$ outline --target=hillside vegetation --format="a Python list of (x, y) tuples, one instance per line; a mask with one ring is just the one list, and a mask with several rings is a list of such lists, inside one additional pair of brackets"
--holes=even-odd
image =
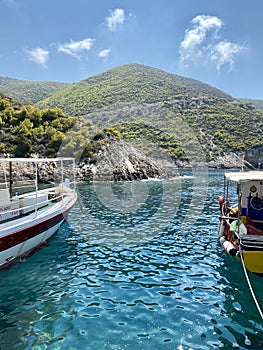
[(41, 111), (35, 107), (28, 105), (21, 105), (13, 102), (10, 98), (6, 98), (0, 94), (0, 153), (10, 153), (16, 156), (28, 156), (33, 153), (51, 156), (55, 154), (64, 138), (64, 134), (73, 127), (77, 120), (77, 117), (66, 117), (64, 113), (57, 108), (55, 109), (45, 109)]
[(90, 163), (96, 162), (96, 155), (101, 150), (105, 143), (111, 140), (120, 140), (120, 133), (112, 128), (101, 130), (93, 126), (92, 122), (86, 119), (75, 117), (66, 116), (63, 111), (58, 108), (41, 110), (29, 104), (25, 105), (15, 102), (11, 98), (0, 95), (0, 155), (10, 155), (18, 157), (28, 157), (33, 154), (46, 157), (54, 157), (59, 155), (70, 156), (74, 156), (77, 160), (88, 159)]
[(70, 85), (37, 104), (41, 108), (47, 107), (51, 108), (58, 107), (62, 109), (67, 113), (73, 115), (86, 115), (92, 112), (104, 109), (115, 109), (120, 106), (131, 104), (154, 103), (158, 102), (171, 101), (189, 96), (198, 96), (203, 95), (231, 99), (231, 97), (221, 91), (199, 81), (168, 73), (151, 67), (135, 64), (127, 64), (109, 70), (74, 84)]
[(0, 76), (0, 92), (4, 95), (8, 96), (17, 101), (21, 103), (29, 103), (34, 104), (52, 95), (56, 92), (64, 88), (68, 85), (67, 83), (53, 82), (45, 81), (47, 82), (41, 82), (27, 81), (9, 78)]
[[(1, 141), (2, 152), (7, 146), (17, 154), (21, 149), (20, 140), (30, 140), (30, 147), (28, 146), (27, 155), (30, 151), (42, 154), (54, 154), (62, 141), (64, 149), (70, 153), (72, 149), (85, 150), (83, 157), (95, 162), (97, 152), (112, 138), (123, 138), (130, 141), (135, 146), (147, 154), (153, 155), (163, 152), (179, 164), (185, 164), (191, 160), (198, 162), (202, 159), (215, 165), (218, 159), (232, 154), (241, 157), (244, 151), (254, 147), (263, 145), (263, 112), (258, 109), (250, 102), (238, 100), (221, 91), (199, 81), (164, 72), (158, 69), (136, 64), (129, 64), (114, 68), (74, 84), (69, 84), (53, 94), (49, 97), (38, 102), (35, 107), (27, 105), (21, 107), (19, 111), (13, 110), (8, 117), (8, 107), (3, 110), (1, 133), (4, 137)], [(30, 129), (30, 123), (34, 123), (31, 132), (25, 136), (25, 129)], [(13, 131), (10, 135), (7, 131), (8, 127)], [(91, 133), (92, 128), (98, 131)]]

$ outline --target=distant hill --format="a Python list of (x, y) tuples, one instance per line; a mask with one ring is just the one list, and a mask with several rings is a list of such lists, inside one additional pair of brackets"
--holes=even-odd
[(42, 100), (52, 95), (56, 92), (62, 89), (68, 85), (67, 83), (53, 82), (45, 81), (47, 82), (39, 82), (29, 81), (14, 79), (6, 77), (0, 77), (0, 92), (4, 95), (8, 96), (17, 101), (21, 103), (30, 103), (34, 104), (41, 100)]
[(168, 102), (188, 96), (211, 96), (233, 100), (233, 98), (225, 93), (219, 90), (199, 81), (174, 74), (167, 73), (159, 69), (137, 64), (126, 64), (106, 71), (71, 85), (55, 93), (51, 96), (37, 104), (39, 108), (50, 107), (48, 108), (58, 107), (72, 115), (86, 115), (91, 112), (103, 109), (111, 109), (128, 104), (140, 104), (145, 103)]
[(244, 98), (240, 98), (240, 101), (246, 104), (250, 104), (261, 110), (263, 110), (263, 100), (251, 99)]

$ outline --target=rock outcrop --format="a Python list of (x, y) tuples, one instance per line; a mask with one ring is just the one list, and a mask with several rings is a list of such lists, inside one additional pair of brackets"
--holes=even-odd
[(246, 166), (244, 162), (244, 156), (243, 154), (229, 153), (222, 156), (218, 156), (217, 158), (207, 163), (207, 167), (209, 168), (216, 169), (239, 169), (244, 167), (245, 166)]
[(174, 176), (173, 171), (163, 163), (156, 162), (143, 154), (134, 147), (122, 140), (109, 143), (97, 156), (97, 160), (95, 164), (90, 164), (88, 160), (86, 160), (80, 163), (77, 172), (77, 178), (81, 181), (89, 182), (96, 181), (126, 181), (141, 180), (151, 178), (165, 178)]
[(259, 146), (246, 151), (245, 153), (244, 160), (245, 163), (247, 167), (258, 169), (262, 169), (263, 167), (263, 147), (261, 146)]

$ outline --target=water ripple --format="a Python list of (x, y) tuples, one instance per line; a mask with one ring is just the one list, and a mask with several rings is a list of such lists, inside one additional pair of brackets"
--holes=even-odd
[[(132, 225), (118, 222), (120, 234), (110, 237), (110, 230), (104, 232), (91, 220), (86, 219), (85, 212), (81, 212), (79, 207), (75, 207), (70, 216), (69, 224), (65, 223), (51, 241), (49, 246), (28, 259), (1, 274), (0, 293), (1, 300), (0, 307), (0, 349), (71, 349), (166, 349), (170, 350), (231, 348), (248, 349), (259, 349), (263, 347), (262, 338), (263, 328), (252, 301), (245, 280), (242, 276), (242, 267), (235, 261), (223, 255), (216, 239), (216, 220), (218, 191), (222, 184), (221, 174), (211, 173), (210, 178), (209, 197), (195, 223), (186, 232), (181, 228), (184, 217), (188, 213), (191, 189), (187, 190), (187, 185), (191, 186), (191, 181), (181, 190), (184, 198), (180, 204), (180, 209), (162, 232), (155, 235), (149, 235), (150, 239), (133, 244), (123, 239), (126, 232), (137, 234), (139, 229), (133, 230)], [(252, 281), (262, 304), (262, 279), (253, 275)], [(125, 185), (121, 185), (121, 195), (116, 184), (114, 192), (124, 197)], [(146, 207), (135, 215), (139, 223)], [(118, 216), (109, 219), (119, 221)], [(105, 215), (103, 220), (109, 220)]]

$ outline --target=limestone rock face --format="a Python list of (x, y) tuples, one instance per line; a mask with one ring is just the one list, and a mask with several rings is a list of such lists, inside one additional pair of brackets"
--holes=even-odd
[(141, 180), (151, 178), (159, 178), (168, 177), (172, 175), (161, 165), (150, 159), (135, 148), (122, 140), (119, 141), (111, 142), (98, 154), (96, 164), (92, 165), (85, 161), (80, 164), (77, 173), (77, 179), (84, 181), (126, 181)]
[(251, 149), (245, 152), (244, 160), (247, 166), (258, 169), (263, 169), (263, 146), (259, 146)]
[(232, 168), (238, 169), (242, 168), (244, 165), (244, 163), (243, 154), (230, 153), (228, 154), (224, 154), (223, 156), (219, 156), (215, 159), (206, 164), (208, 168), (217, 169), (234, 169)]

